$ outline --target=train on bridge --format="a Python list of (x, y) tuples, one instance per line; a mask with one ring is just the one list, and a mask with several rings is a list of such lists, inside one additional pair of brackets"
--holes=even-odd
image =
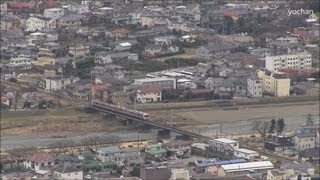
[(149, 114), (147, 113), (135, 110), (129, 109), (123, 106), (115, 105), (98, 100), (92, 100), (92, 104), (90, 104), (94, 107), (105, 110), (110, 111), (121, 112), (119, 113), (131, 116), (138, 118), (140, 118), (144, 120), (149, 120)]

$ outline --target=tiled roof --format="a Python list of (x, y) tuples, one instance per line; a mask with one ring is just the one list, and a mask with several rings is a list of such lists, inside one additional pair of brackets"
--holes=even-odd
[(53, 156), (48, 153), (44, 152), (38, 152), (26, 158), (28, 160), (32, 162), (39, 163), (49, 162), (53, 162), (54, 160)]

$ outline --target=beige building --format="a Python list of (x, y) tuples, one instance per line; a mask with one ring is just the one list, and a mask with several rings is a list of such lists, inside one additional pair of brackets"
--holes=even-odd
[(275, 170), (268, 170), (267, 177), (268, 180), (282, 180), (287, 179), (291, 177), (295, 176), (295, 173), (293, 169), (284, 170), (282, 171), (278, 169), (273, 169)]
[(171, 175), (170, 180), (189, 180), (191, 178), (189, 174), (189, 171), (185, 169), (172, 169), (171, 171)]
[(89, 46), (71, 46), (73, 47), (69, 47), (69, 54), (71, 54), (74, 58), (75, 56), (75, 58), (84, 56), (89, 53)]
[(319, 146), (318, 141), (319, 143), (319, 131), (314, 130), (310, 129), (300, 128), (297, 133), (293, 138), (295, 146), (295, 149), (300, 151), (302, 150), (311, 149)]
[(265, 61), (265, 68), (271, 71), (277, 71), (283, 69), (308, 69), (312, 67), (312, 56), (310, 53), (304, 52), (300, 52), (298, 53), (294, 53), (286, 55), (266, 56)]
[(276, 96), (289, 96), (290, 94), (290, 78), (287, 78), (285, 77), (281, 74), (276, 74), (271, 72), (267, 70), (258, 70), (257, 74), (260, 79), (262, 79), (262, 89), (264, 93), (268, 93), (273, 95)]

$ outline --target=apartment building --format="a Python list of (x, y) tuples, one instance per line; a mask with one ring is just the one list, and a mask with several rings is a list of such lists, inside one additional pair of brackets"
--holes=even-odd
[(176, 79), (174, 78), (170, 78), (163, 77), (159, 78), (151, 78), (139, 79), (135, 79), (134, 85), (144, 86), (159, 86), (163, 89), (176, 89)]
[(285, 77), (281, 74), (277, 74), (270, 72), (272, 71), (264, 70), (258, 70), (257, 74), (260, 79), (262, 79), (262, 89), (263, 93), (267, 93), (276, 96), (289, 96), (290, 94), (290, 79)]
[(307, 69), (312, 67), (312, 56), (310, 53), (304, 52), (298, 52), (300, 53), (296, 53), (284, 55), (266, 56), (265, 61), (265, 68), (271, 71), (277, 71), (283, 69)]
[(136, 100), (141, 103), (156, 102), (157, 102), (161, 101), (161, 87), (159, 86), (143, 86), (145, 87), (138, 88), (136, 92)]
[(314, 130), (310, 129), (306, 129), (303, 128), (299, 129), (296, 135), (296, 136), (293, 137), (295, 146), (295, 149), (300, 150), (313, 149), (311, 148), (319, 147), (319, 143), (318, 145), (319, 139), (319, 131)]
[(64, 16), (64, 10), (60, 8), (48, 8), (50, 9), (45, 9), (44, 12), (44, 17), (52, 19), (56, 19), (60, 18)]
[(247, 95), (250, 97), (262, 97), (263, 90), (262, 86), (263, 87), (262, 79), (261, 79), (257, 76), (252, 76), (247, 78)]

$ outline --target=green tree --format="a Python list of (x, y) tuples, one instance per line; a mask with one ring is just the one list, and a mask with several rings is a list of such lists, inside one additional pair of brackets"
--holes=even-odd
[(271, 133), (269, 134), (274, 133), (274, 131), (276, 127), (276, 121), (277, 120), (273, 119), (271, 121), (270, 129), (269, 127), (268, 133)]
[(283, 132), (285, 127), (285, 123), (283, 118), (281, 118), (277, 120), (277, 134), (279, 135)]
[(308, 114), (307, 117), (307, 121), (306, 122), (307, 126), (313, 126), (314, 124), (313, 118), (311, 114)]

